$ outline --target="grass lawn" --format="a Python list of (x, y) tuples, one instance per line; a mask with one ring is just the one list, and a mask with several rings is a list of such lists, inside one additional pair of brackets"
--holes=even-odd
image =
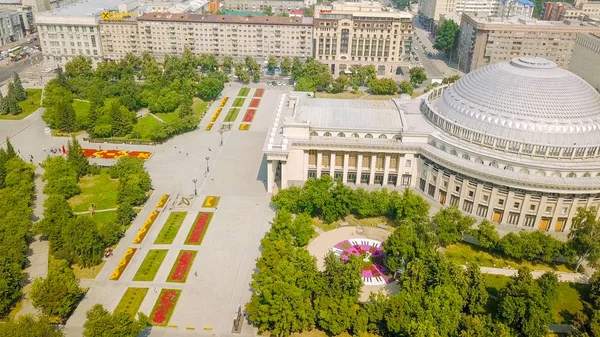
[(201, 118), (202, 117), (203, 117), (207, 110), (208, 104), (208, 103), (198, 98), (194, 98), (192, 107), (194, 114), (195, 114)]
[(106, 260), (103, 260), (99, 265), (85, 268), (86, 267), (80, 267), (79, 265), (75, 264), (71, 266), (74, 272), (76, 278), (85, 279), (95, 279), (95, 278), (99, 273), (106, 262)]
[(164, 125), (164, 124), (149, 114), (143, 117), (138, 119), (136, 123), (133, 128), (133, 133), (140, 136), (137, 138), (144, 140), (151, 140), (151, 134), (155, 127)]
[(245, 98), (243, 98), (239, 97), (241, 98), (236, 98), (234, 101), (232, 106), (235, 107), (241, 107), (243, 104), (245, 100)]
[(166, 113), (154, 113), (154, 115), (161, 119), (166, 123), (173, 122), (171, 121), (179, 120), (179, 116), (178, 111), (174, 111), (176, 112)]
[(69, 204), (74, 212), (80, 212), (87, 211), (92, 202), (97, 210), (115, 208), (117, 207), (117, 201), (118, 179), (111, 179), (106, 169), (103, 169), (99, 175), (88, 175), (81, 178), (78, 184), (81, 189), (81, 193), (73, 197), (68, 200)]
[(187, 212), (171, 212), (168, 219), (166, 221), (156, 239), (153, 244), (171, 244), (173, 241), (187, 214)]
[(240, 89), (237, 96), (245, 97), (249, 94), (250, 90), (250, 88), (246, 87), (244, 87)]
[(168, 251), (167, 249), (163, 249), (157, 250), (154, 249), (149, 251), (135, 275), (132, 281), (153, 281)]
[(354, 93), (347, 91), (346, 92), (338, 93), (317, 92), (314, 97), (321, 98), (326, 98), (347, 99), (356, 99), (361, 97), (365, 95), (365, 92), (361, 91), (356, 92), (358, 93)]
[(72, 106), (76, 114), (76, 121), (80, 121), (88, 117), (89, 111), (90, 111), (91, 103), (87, 101), (77, 100), (72, 101)]
[(42, 89), (26, 89), (27, 97), (24, 101), (18, 103), (22, 110), (21, 114), (15, 115), (1, 115), (0, 119), (7, 120), (19, 120), (24, 118), (28, 116), (37, 110), (40, 106), (40, 102), (42, 93)]
[(236, 119), (239, 113), (240, 109), (238, 108), (233, 108), (229, 110), (224, 120), (224, 122), (234, 122)]
[(100, 227), (108, 223), (115, 222), (117, 218), (117, 215), (116, 210), (114, 211), (98, 212), (94, 212), (93, 218), (97, 225)]
[(517, 261), (506, 258), (498, 254), (487, 252), (474, 245), (466, 243), (460, 243), (448, 246), (445, 250), (446, 256), (451, 260), (461, 265), (468, 263), (476, 263), (482, 266), (489, 267), (495, 267), (499, 268), (510, 267), (517, 269), (523, 266), (528, 268), (531, 270), (550, 270), (568, 272), (573, 272), (569, 268), (564, 265), (551, 266), (541, 263), (537, 264), (526, 261)]
[(148, 291), (148, 288), (136, 288), (132, 287), (127, 289), (114, 311), (115, 313), (120, 312), (127, 313), (132, 317), (136, 317), (138, 311), (140, 306)]

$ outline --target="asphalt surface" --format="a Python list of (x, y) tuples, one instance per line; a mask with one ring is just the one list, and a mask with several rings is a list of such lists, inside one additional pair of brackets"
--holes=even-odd
[(11, 78), (15, 72), (20, 73), (27, 68), (42, 61), (42, 54), (38, 53), (28, 58), (15, 62), (11, 62), (6, 65), (0, 66), (0, 83), (3, 83)]
[[(416, 36), (413, 42), (413, 50), (416, 54), (419, 60), (413, 58), (412, 64), (421, 64), (429, 78), (433, 78), (442, 77), (443, 75), (442, 71), (435, 66), (431, 61), (437, 59), (442, 59), (444, 55), (433, 48), (433, 42), (430, 38), (430, 33), (421, 26), (415, 17), (414, 24)], [(432, 58), (428, 58), (423, 47), (424, 45), (427, 51), (432, 53)]]

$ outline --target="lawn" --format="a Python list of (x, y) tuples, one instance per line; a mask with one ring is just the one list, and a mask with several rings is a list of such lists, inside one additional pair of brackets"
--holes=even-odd
[(193, 101), (193, 105), (192, 107), (194, 114), (202, 118), (207, 110), (208, 104), (208, 103), (198, 98), (194, 98)]
[(167, 249), (163, 249), (157, 250), (154, 249), (149, 251), (133, 279), (133, 281), (153, 281), (162, 263), (165, 258), (168, 251)]
[(250, 90), (250, 88), (246, 87), (244, 87), (240, 89), (237, 96), (245, 97), (249, 94)]
[(164, 125), (163, 123), (150, 115), (146, 115), (145, 117), (139, 118), (133, 128), (133, 134), (135, 134), (137, 139), (147, 140), (151, 140), (151, 136), (153, 131), (155, 127)]
[(109, 209), (117, 207), (117, 201), (118, 179), (111, 179), (107, 169), (103, 169), (99, 175), (88, 175), (81, 178), (78, 184), (82, 192), (68, 200), (69, 204), (74, 212), (82, 212), (87, 211), (91, 204), (94, 204), (96, 210)]
[(136, 288), (132, 287), (127, 289), (114, 311), (115, 313), (120, 312), (127, 313), (132, 317), (136, 317), (138, 311), (140, 306), (148, 291), (148, 288)]
[(115, 222), (117, 218), (117, 214), (115, 209), (114, 211), (98, 212), (94, 212), (93, 217), (93, 218), (95, 222), (99, 228), (102, 226), (112, 222)]
[(346, 92), (338, 93), (317, 92), (314, 97), (321, 98), (326, 98), (345, 99), (357, 99), (365, 95), (364, 91), (359, 91), (355, 93), (347, 91)]
[(541, 263), (537, 264), (526, 261), (517, 261), (506, 258), (498, 254), (487, 252), (474, 245), (466, 243), (459, 243), (457, 244), (448, 246), (445, 250), (445, 253), (448, 258), (458, 264), (463, 265), (470, 263), (476, 263), (482, 266), (489, 267), (495, 267), (500, 268), (511, 267), (517, 269), (521, 267), (526, 267), (532, 270), (550, 270), (568, 272), (573, 272), (569, 268), (564, 265), (553, 266)]
[(22, 111), (19, 115), (1, 115), (0, 119), (9, 120), (19, 120), (24, 118), (28, 116), (37, 110), (40, 106), (42, 91), (41, 89), (26, 89), (27, 97), (28, 98), (18, 104), (21, 107)]
[(179, 120), (179, 116), (178, 111), (174, 111), (176, 112), (166, 113), (154, 113), (154, 115), (161, 119), (166, 123), (172, 122), (178, 120)]
[(241, 107), (243, 104), (245, 100), (245, 98), (243, 98), (239, 97), (241, 98), (236, 98), (233, 103), (232, 106), (235, 107)]
[(90, 101), (74, 100), (71, 104), (75, 112), (77, 121), (80, 125), (88, 118), (91, 105)]
[(162, 228), (155, 241), (154, 240), (154, 244), (171, 244), (173, 241), (187, 214), (187, 212), (171, 212), (168, 218)]
[(99, 265), (91, 267), (80, 267), (79, 265), (75, 264), (71, 266), (74, 272), (76, 278), (83, 279), (95, 279), (95, 278), (99, 273), (106, 262), (106, 260), (103, 260)]
[(238, 108), (233, 108), (229, 110), (224, 120), (224, 122), (234, 122), (236, 119), (239, 113), (240, 109)]

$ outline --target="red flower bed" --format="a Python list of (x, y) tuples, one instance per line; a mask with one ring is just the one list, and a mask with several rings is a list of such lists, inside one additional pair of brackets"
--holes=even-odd
[(256, 108), (258, 107), (260, 103), (260, 99), (256, 98), (255, 98), (251, 100), (250, 105), (251, 108)]
[(265, 90), (263, 89), (257, 89), (255, 92), (254, 98), (255, 97), (262, 97), (264, 93)]
[(256, 113), (256, 109), (248, 109), (244, 117), (243, 122), (252, 122), (255, 114)]
[(110, 150), (83, 149), (84, 156), (91, 158), (112, 159), (116, 159), (127, 156), (132, 157), (136, 157), (145, 160), (149, 159), (151, 152), (139, 151)]
[(195, 255), (193, 251), (183, 251), (180, 255), (178, 261), (177, 261), (171, 276), (169, 280), (172, 281), (184, 281), (192, 262)]
[(187, 244), (200, 244), (212, 216), (213, 213), (201, 212), (198, 216), (196, 221), (186, 241)]
[(167, 323), (168, 317), (172, 309), (179, 294), (177, 290), (164, 290), (161, 295), (155, 308), (151, 321), (153, 324), (162, 325), (166, 325)]

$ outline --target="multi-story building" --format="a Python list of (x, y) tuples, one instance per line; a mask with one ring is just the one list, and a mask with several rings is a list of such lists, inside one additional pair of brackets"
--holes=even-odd
[(82, 1), (65, 7), (41, 13), (35, 16), (36, 23), (38, 28), (41, 45), (45, 61), (63, 64), (77, 56), (81, 55), (91, 58), (95, 64), (103, 59), (99, 22), (103, 13), (108, 19), (119, 21), (129, 16), (135, 16), (135, 11), (138, 5), (134, 0), (125, 3), (121, 0), (105, 0), (101, 3)]
[(297, 10), (309, 7), (315, 3), (315, 1), (309, 0), (228, 0), (223, 2), (223, 9), (238, 11), (245, 11), (262, 12), (269, 8), (270, 8), (274, 14), (288, 13), (292, 10)]
[(505, 18), (517, 16), (525, 17), (530, 18), (533, 16), (534, 7), (534, 3), (529, 0), (501, 0), (499, 4), (496, 16)]
[(8, 10), (0, 10), (0, 45), (4, 45), (22, 39), (25, 35), (24, 27), (21, 22), (22, 18), (21, 14), (17, 12)]
[(600, 92), (600, 34), (578, 34), (575, 43), (569, 67), (569, 70), (586, 80), (590, 85)]
[(312, 43), (313, 27), (313, 19), (299, 17), (250, 17), (194, 14), (148, 13), (130, 21), (109, 21), (101, 22), (100, 27), (102, 38), (103, 53), (106, 58), (117, 59), (129, 52), (136, 54), (147, 52), (160, 59), (167, 55), (180, 55), (186, 47), (196, 54), (213, 54), (219, 57), (226, 56), (242, 59), (248, 56), (257, 59), (265, 59), (271, 56), (280, 57), (298, 57), (305, 58), (313, 55)]
[(414, 31), (412, 21), (414, 16), (407, 12), (384, 11), (380, 4), (360, 3), (335, 3), (330, 6), (316, 6), (314, 18), (314, 57), (319, 61), (329, 66), (334, 74), (340, 74), (347, 70), (353, 65), (375, 65), (379, 76), (389, 76), (395, 74), (400, 65), (406, 65), (409, 58)]
[(473, 14), (464, 13), (461, 20), (460, 33), (458, 45), (458, 66), (461, 71), (468, 72), (492, 63), (506, 61), (518, 56), (537, 56), (546, 58), (556, 63), (561, 67), (568, 68), (577, 33), (585, 33), (600, 32), (600, 25), (591, 22), (571, 21), (558, 22), (554, 21), (540, 21), (524, 18), (481, 18)]
[[(441, 15), (456, 11), (457, 5), (457, 0), (419, 0), (418, 13), (418, 18), (420, 23), (425, 26), (428, 30), (433, 31), (439, 20)], [(463, 4), (465, 3), (463, 0)]]
[(585, 0), (576, 0), (575, 5), (575, 7), (581, 11), (583, 15), (590, 16), (596, 16), (596, 17), (600, 16), (600, 1), (594, 0), (595, 1)]
[(383, 101), (348, 100), (314, 98), (305, 93), (295, 92), (281, 97), (274, 123), (266, 137), (263, 150), (267, 160), (267, 189), (271, 193), (291, 185), (301, 185), (308, 179), (327, 175), (353, 186), (380, 186), (391, 190), (409, 188), (419, 192), (435, 206), (456, 206), (467, 214), (518, 229), (537, 229), (550, 232), (568, 232), (579, 207), (600, 209), (600, 95), (588, 84), (577, 76), (542, 58), (522, 57), (489, 65), (466, 75), (453, 84), (435, 88), (424, 97)]

